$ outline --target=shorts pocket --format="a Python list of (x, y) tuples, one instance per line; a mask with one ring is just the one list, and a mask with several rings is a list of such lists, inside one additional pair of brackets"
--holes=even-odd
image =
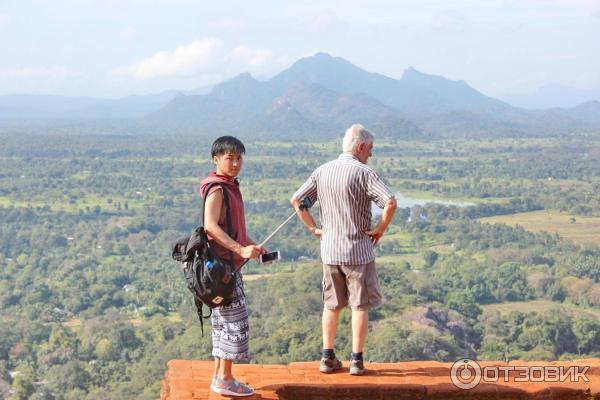
[(382, 296), (380, 290), (377, 273), (376, 266), (374, 262), (366, 265), (365, 277), (367, 293), (368, 303), (368, 307), (374, 307), (380, 305), (382, 302)]
[(323, 289), (323, 295), (322, 293), (323, 303), (328, 306), (328, 308), (332, 307), (336, 307), (337, 305), (334, 287), (333, 283), (331, 279), (326, 279), (324, 276), (322, 285)]

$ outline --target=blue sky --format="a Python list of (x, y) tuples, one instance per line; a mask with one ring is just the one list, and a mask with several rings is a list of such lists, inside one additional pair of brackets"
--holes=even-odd
[(297, 59), (321, 50), (342, 57), (363, 68), (397, 78), (410, 66), (424, 72), (466, 81), (478, 90), (493, 96), (532, 91), (543, 85), (554, 82), (582, 89), (600, 89), (600, 0), (461, 0), (447, 1), (353, 0), (284, 2), (278, 1), (121, 0), (0, 0), (0, 94), (35, 93), (114, 97), (172, 90), (188, 90), (216, 83), (248, 70), (257, 78), (267, 78), (287, 67)]

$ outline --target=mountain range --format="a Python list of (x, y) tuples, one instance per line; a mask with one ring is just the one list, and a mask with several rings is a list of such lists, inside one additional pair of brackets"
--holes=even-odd
[(600, 132), (600, 102), (592, 101), (570, 108), (554, 108), (542, 110), (526, 110), (482, 94), (463, 81), (453, 81), (440, 76), (426, 74), (409, 67), (399, 80), (376, 73), (366, 71), (341, 58), (318, 52), (313, 56), (300, 59), (289, 68), (266, 81), (260, 81), (245, 73), (214, 86), (185, 94), (172, 92), (112, 100), (79, 97), (19, 96), (0, 96), (0, 121), (27, 119), (113, 120), (118, 119), (129, 121), (141, 129), (189, 132), (202, 135), (232, 134), (248, 138), (287, 138), (291, 135), (322, 137), (339, 136), (347, 126), (355, 122), (363, 123), (379, 135), (403, 138), (413, 138), (427, 136), (537, 136)]

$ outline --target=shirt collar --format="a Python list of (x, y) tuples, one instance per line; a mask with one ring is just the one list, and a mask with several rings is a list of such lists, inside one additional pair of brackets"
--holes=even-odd
[(360, 160), (354, 155), (350, 153), (343, 153), (338, 156), (339, 159), (350, 160), (355, 160), (360, 162)]

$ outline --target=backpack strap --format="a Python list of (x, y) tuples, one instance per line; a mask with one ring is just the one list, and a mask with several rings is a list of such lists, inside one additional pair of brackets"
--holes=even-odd
[[(229, 203), (229, 195), (227, 190), (224, 184), (220, 182), (213, 182), (208, 184), (204, 191), (201, 201), (200, 220), (199, 218), (200, 225), (200, 229), (204, 230), (204, 222), (206, 197), (207, 197), (211, 188), (218, 185), (222, 188), (224, 203), (226, 211), (227, 234), (234, 240), (235, 240), (234, 236)], [(233, 252), (229, 250), (230, 258), (230, 263), (233, 268)]]
[(210, 313), (206, 316), (204, 316), (203, 312), (203, 308), (204, 304), (197, 298), (194, 295), (194, 302), (197, 309), (198, 318), (199, 318), (201, 326), (201, 331), (202, 337), (204, 332), (203, 327), (203, 319), (207, 319), (211, 317), (212, 313), (212, 309), (209, 308)]
[(202, 337), (204, 332), (203, 327), (203, 306), (202, 301), (201, 303), (195, 295), (194, 297), (194, 301), (197, 311), (198, 316), (201, 326), (201, 331)]

